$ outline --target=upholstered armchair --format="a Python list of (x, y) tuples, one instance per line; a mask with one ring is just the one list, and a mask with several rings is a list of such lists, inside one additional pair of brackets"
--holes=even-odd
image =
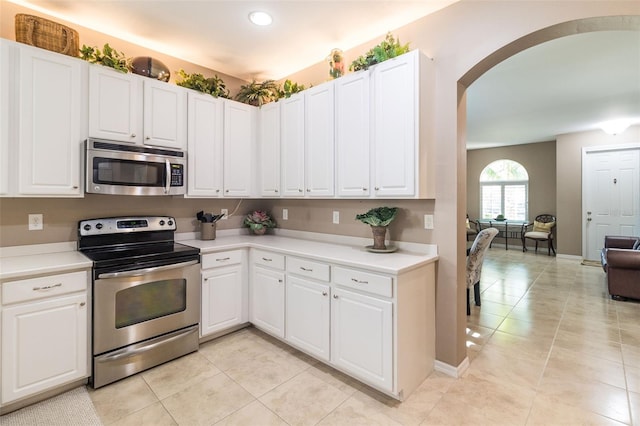
[(628, 298), (636, 299), (640, 299), (640, 237), (612, 236), (605, 236), (604, 247), (601, 253), (602, 266), (606, 274), (607, 284), (609, 293), (614, 300), (624, 300)]
[(471, 236), (474, 240), (479, 231), (479, 224), (477, 221), (471, 220), (470, 221), (469, 216), (467, 213), (466, 218), (466, 231), (467, 241), (469, 241)]
[(469, 250), (466, 263), (467, 304), (467, 315), (470, 315), (470, 288), (474, 287), (474, 300), (476, 306), (481, 306), (480, 293), (480, 287), (479, 287), (483, 262), (486, 251), (489, 247), (492, 241), (498, 233), (498, 229), (494, 228), (487, 228), (480, 231), (476, 237), (471, 248)]
[(554, 230), (556, 226), (556, 220), (555, 216), (548, 214), (542, 214), (537, 216), (532, 224), (527, 224), (523, 225), (522, 234), (523, 253), (527, 251), (526, 240), (530, 239), (535, 241), (535, 250), (537, 254), (538, 242), (546, 242), (548, 247), (548, 255), (550, 255), (553, 250), (554, 257), (556, 254), (553, 243), (554, 237)]

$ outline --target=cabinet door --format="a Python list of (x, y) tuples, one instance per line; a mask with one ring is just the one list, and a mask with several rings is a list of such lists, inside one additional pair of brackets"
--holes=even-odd
[(260, 170), (259, 181), (260, 195), (268, 197), (280, 197), (280, 102), (272, 102), (261, 107), (259, 111), (259, 143), (258, 166)]
[(385, 390), (393, 391), (393, 346), (392, 325), (393, 317), (392, 302), (364, 295), (341, 289), (334, 288), (332, 294), (331, 319), (331, 358), (333, 363), (366, 382)]
[(417, 122), (418, 100), (416, 77), (417, 56), (418, 50), (384, 62), (376, 66), (373, 71), (374, 97), (373, 137), (374, 177), (374, 193), (377, 197), (400, 196), (415, 196), (415, 182), (417, 147)]
[(142, 112), (143, 104), (142, 96), (143, 90), (143, 81), (140, 77), (123, 73), (98, 65), (90, 66), (89, 75), (89, 133), (90, 137), (141, 144), (143, 140), (143, 116)]
[(281, 338), (285, 338), (285, 276), (283, 272), (275, 271), (260, 267), (254, 266), (251, 284), (250, 303), (250, 321), (257, 327), (273, 335)]
[(297, 277), (287, 275), (286, 292), (286, 340), (290, 343), (311, 354), (321, 359), (328, 361), (330, 356), (330, 300), (329, 296), (330, 286), (317, 283)]
[(370, 75), (368, 71), (363, 71), (336, 80), (336, 144), (337, 186), (338, 197), (367, 197), (370, 193), (370, 110)]
[(80, 155), (86, 134), (86, 112), (83, 108), (83, 96), (86, 96), (86, 75), (88, 64), (80, 60), (38, 49), (25, 47), (20, 49), (19, 96), (19, 109), (18, 192), (22, 195), (41, 195), (81, 196)]
[(223, 172), (224, 196), (233, 197), (246, 197), (251, 196), (252, 183), (254, 170), (253, 161), (255, 145), (254, 141), (255, 135), (255, 107), (234, 101), (225, 101), (224, 125)]
[(89, 348), (87, 342), (87, 327), (88, 321), (86, 292), (70, 296), (43, 300), (39, 302), (3, 307), (2, 316), (2, 404), (6, 403), (80, 379), (88, 376), (87, 363)]
[(287, 197), (303, 197), (305, 185), (304, 178), (304, 160), (305, 156), (304, 149), (304, 121), (305, 117), (304, 110), (304, 93), (299, 93), (286, 100), (281, 100), (281, 157), (282, 189), (283, 195)]
[(306, 195), (315, 196), (329, 197), (334, 195), (335, 130), (334, 121), (334, 82), (328, 82), (305, 91), (305, 171)]
[(188, 196), (195, 196), (214, 197), (221, 196), (222, 190), (223, 138), (223, 111), (224, 105), (222, 101), (211, 96), (189, 92), (188, 97), (188, 171), (187, 175), (188, 187)]
[(9, 154), (9, 146), (11, 138), (10, 126), (13, 121), (10, 115), (15, 110), (11, 106), (14, 98), (13, 97), (11, 80), (15, 74), (12, 72), (13, 64), (13, 47), (9, 45), (8, 41), (4, 39), (0, 39), (0, 196), (9, 195), (10, 191), (10, 185), (9, 180), (11, 175), (9, 172), (10, 165)]
[(202, 305), (200, 331), (201, 337), (224, 330), (247, 321), (243, 290), (244, 282), (242, 265), (233, 265), (204, 271), (202, 278)]
[(144, 79), (144, 143), (146, 145), (167, 147), (184, 150), (187, 146), (187, 133), (186, 129), (187, 113), (187, 93), (185, 89), (175, 85), (152, 79)]

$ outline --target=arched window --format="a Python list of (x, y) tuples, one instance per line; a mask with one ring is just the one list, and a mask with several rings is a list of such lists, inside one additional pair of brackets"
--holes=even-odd
[(484, 168), (480, 175), (480, 205), (481, 218), (486, 219), (494, 218), (500, 214), (510, 220), (526, 220), (528, 216), (528, 173), (522, 165), (512, 160), (503, 159), (492, 162)]

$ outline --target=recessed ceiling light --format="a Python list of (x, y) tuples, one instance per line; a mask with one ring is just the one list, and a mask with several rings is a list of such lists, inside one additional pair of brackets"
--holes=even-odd
[(268, 13), (260, 11), (254, 11), (249, 14), (249, 17), (250, 21), (256, 25), (262, 26), (266, 26), (271, 24), (272, 22), (272, 18)]

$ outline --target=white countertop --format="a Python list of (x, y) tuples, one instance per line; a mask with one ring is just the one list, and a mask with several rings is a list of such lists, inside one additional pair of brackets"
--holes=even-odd
[[(214, 240), (205, 240), (193, 239), (179, 240), (180, 243), (194, 247), (199, 248), (203, 254), (246, 247), (261, 249), (293, 256), (301, 256), (340, 265), (364, 268), (368, 270), (391, 274), (398, 274), (421, 266), (428, 263), (434, 262), (439, 258), (431, 245), (413, 244), (406, 248), (402, 246), (394, 253), (372, 253), (364, 249), (366, 244), (371, 244), (372, 240), (365, 240), (365, 245), (354, 245), (351, 238), (348, 244), (314, 240), (278, 235), (227, 235), (218, 237)], [(332, 236), (339, 241), (341, 236)]]
[[(176, 241), (199, 249), (204, 253), (243, 248), (256, 248), (294, 256), (301, 256), (340, 265), (363, 268), (384, 273), (398, 274), (438, 260), (437, 249), (432, 245), (397, 242), (399, 249), (393, 253), (372, 253), (366, 250), (365, 246), (372, 243), (370, 239), (324, 234), (316, 234), (299, 231), (276, 230), (278, 235), (250, 235), (240, 230), (221, 231), (215, 240), (200, 240), (197, 233), (177, 234)], [(76, 250), (74, 242), (57, 243), (0, 248), (0, 280), (92, 268), (92, 261)]]
[(71, 271), (81, 269), (87, 269), (92, 267), (92, 261), (80, 253), (74, 250), (47, 252), (42, 252), (34, 246), (31, 252), (26, 246), (23, 250), (15, 251), (3, 250), (0, 259), (0, 280), (4, 280), (42, 274), (47, 274)]

